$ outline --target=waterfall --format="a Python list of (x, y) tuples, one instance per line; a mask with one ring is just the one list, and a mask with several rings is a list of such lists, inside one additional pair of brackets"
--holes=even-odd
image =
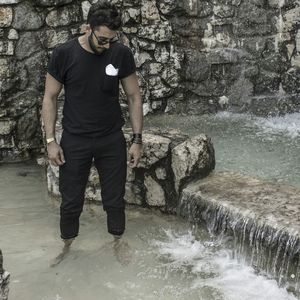
[(205, 200), (203, 195), (189, 193), (184, 189), (178, 209), (178, 214), (193, 223), (204, 223), (209, 233), (215, 235), (229, 235), (233, 237), (234, 249), (234, 256), (240, 261), (253, 266), (259, 272), (270, 278), (276, 279), (280, 287), (287, 286), (288, 290), (300, 296), (300, 285), (299, 281), (300, 277), (300, 237), (298, 232), (291, 232), (284, 228), (275, 228), (263, 221), (255, 218), (255, 215), (248, 211), (241, 212), (236, 208), (221, 204), (216, 201), (209, 201)]

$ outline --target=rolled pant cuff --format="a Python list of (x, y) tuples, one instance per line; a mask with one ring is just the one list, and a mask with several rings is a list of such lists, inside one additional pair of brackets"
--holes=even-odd
[(62, 238), (60, 239), (66, 240), (75, 238), (79, 235), (75, 235), (70, 237), (64, 237), (63, 235), (59, 236)]

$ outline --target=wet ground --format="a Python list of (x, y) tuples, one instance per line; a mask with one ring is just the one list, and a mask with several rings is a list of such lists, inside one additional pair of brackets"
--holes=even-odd
[(187, 223), (174, 216), (168, 216), (141, 209), (127, 208), (127, 229), (121, 244), (114, 244), (112, 238), (106, 231), (106, 219), (101, 207), (87, 207), (82, 215), (80, 233), (70, 252), (61, 263), (54, 267), (49, 266), (53, 258), (60, 253), (62, 244), (59, 238), (59, 211), (57, 206), (48, 198), (44, 171), (33, 163), (21, 164), (0, 165), (0, 247), (3, 251), (5, 268), (11, 273), (10, 300), (100, 300), (159, 299), (242, 300), (296, 300), (284, 289), (279, 289), (275, 281), (256, 273), (252, 268), (241, 264), (232, 257), (233, 252), (230, 240), (218, 240), (210, 236), (202, 229), (191, 228)]

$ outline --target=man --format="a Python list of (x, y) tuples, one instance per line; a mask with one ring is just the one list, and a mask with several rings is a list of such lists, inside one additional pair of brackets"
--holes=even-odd
[[(124, 201), (127, 161), (126, 143), (122, 130), (124, 123), (119, 102), (119, 79), (128, 99), (129, 114), (133, 132), (131, 146), (129, 150), (129, 165), (132, 169), (137, 166), (141, 155), (142, 141), (142, 103), (135, 68), (134, 58), (129, 48), (117, 41), (117, 31), (121, 25), (121, 18), (116, 8), (108, 2), (101, 2), (91, 6), (88, 14), (85, 34), (69, 41), (55, 48), (50, 58), (46, 80), (42, 111), (42, 116), (45, 128), (48, 156), (53, 165), (59, 166), (59, 187), (62, 198), (60, 212), (61, 216), (60, 221), (61, 237), (65, 243), (63, 252), (67, 251), (73, 240), (79, 234), (79, 218), (83, 207), (85, 190), (92, 162), (99, 172), (103, 207), (107, 215), (107, 231), (116, 238), (120, 238), (125, 231), (125, 205)], [(65, 98), (62, 123), (63, 127), (62, 137), (59, 145), (55, 139), (55, 127), (57, 107), (57, 98), (64, 84)]]

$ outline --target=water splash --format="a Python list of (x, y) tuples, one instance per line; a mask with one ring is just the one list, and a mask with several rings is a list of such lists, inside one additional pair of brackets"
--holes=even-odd
[(293, 138), (295, 138), (300, 136), (300, 113), (294, 113), (283, 116), (264, 118), (260, 118), (256, 117), (254, 123), (255, 125), (259, 126), (263, 133), (272, 134), (278, 134), (276, 133), (284, 134)]
[(248, 126), (255, 126), (259, 128), (260, 134), (283, 134), (293, 138), (300, 137), (300, 113), (293, 113), (282, 116), (270, 117), (266, 118), (262, 117), (258, 117), (248, 114), (240, 114), (229, 112), (220, 112), (215, 115), (215, 119), (229, 119), (233, 121), (239, 121), (239, 120), (247, 122)]
[(238, 211), (233, 207), (224, 206), (217, 203), (205, 201), (203, 198), (199, 202), (189, 193), (183, 193), (179, 207), (180, 215), (184, 218), (188, 216), (191, 222), (196, 222), (201, 215), (202, 223), (204, 221), (210, 234), (214, 234), (220, 236), (228, 235), (233, 237), (233, 245), (232, 256), (240, 263), (245, 263), (254, 267), (254, 269), (277, 281), (280, 287), (286, 287), (297, 295), (300, 295), (299, 285), (300, 243), (300, 237), (295, 233), (286, 231), (285, 228), (274, 228), (270, 226), (263, 220), (257, 220), (251, 213)]
[(199, 242), (191, 231), (180, 234), (169, 229), (165, 231), (165, 236), (164, 240), (152, 240), (152, 245), (156, 247), (162, 257), (166, 259), (168, 264), (182, 273), (188, 268), (190, 273), (194, 275), (191, 279), (191, 289), (198, 291), (199, 299), (224, 300), (228, 299), (233, 300), (245, 299), (250, 300), (258, 299), (263, 300), (297, 300), (292, 294), (290, 294), (283, 288), (279, 288), (275, 280), (268, 279), (264, 276), (258, 274), (253, 268), (240, 263), (237, 258), (232, 258), (233, 253), (231, 249), (223, 247), (225, 241), (221, 238), (207, 241)]

